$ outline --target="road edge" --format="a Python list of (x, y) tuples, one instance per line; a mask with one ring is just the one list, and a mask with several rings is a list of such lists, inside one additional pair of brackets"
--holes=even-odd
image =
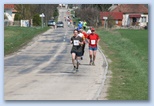
[[(103, 78), (102, 76), (102, 81), (100, 86), (95, 95), (93, 98), (93, 100), (98, 100), (99, 97), (105, 84), (106, 78), (107, 80), (108, 67), (108, 62), (105, 55), (104, 54), (102, 50), (101, 46), (98, 45), (98, 49), (99, 51), (102, 55), (104, 59), (105, 63), (105, 70)], [(103, 64), (104, 66), (104, 63)]]

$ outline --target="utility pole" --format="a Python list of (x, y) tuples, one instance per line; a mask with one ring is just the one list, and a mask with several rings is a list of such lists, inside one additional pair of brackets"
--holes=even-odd
[(103, 17), (104, 21), (105, 20), (104, 24), (104, 28), (107, 28), (107, 21), (108, 17)]
[(40, 14), (42, 25), (42, 29), (44, 25), (43, 17), (44, 18), (45, 17), (44, 13), (43, 13), (41, 14)]

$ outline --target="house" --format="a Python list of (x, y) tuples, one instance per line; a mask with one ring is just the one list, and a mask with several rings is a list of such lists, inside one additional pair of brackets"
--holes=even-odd
[(14, 16), (13, 18), (12, 13), (14, 8), (14, 4), (4, 4), (4, 14), (7, 18), (7, 20), (13, 22), (14, 20)]
[(106, 22), (106, 20), (111, 20), (115, 23), (112, 24), (119, 26), (122, 26), (123, 13), (121, 12), (100, 12), (100, 18), (102, 21), (102, 25), (105, 26)]
[(143, 27), (147, 26), (148, 22), (148, 6), (143, 4), (121, 4), (117, 5), (113, 10), (112, 8), (111, 12), (122, 12), (123, 14), (122, 26), (139, 26)]

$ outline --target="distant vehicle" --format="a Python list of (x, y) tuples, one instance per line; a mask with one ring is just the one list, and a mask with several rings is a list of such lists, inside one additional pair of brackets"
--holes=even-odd
[(55, 21), (53, 20), (49, 20), (48, 22), (48, 26), (54, 26), (55, 25)]
[(58, 21), (60, 22), (57, 22), (56, 26), (58, 27), (56, 28), (60, 27), (64, 27), (64, 23), (62, 21)]

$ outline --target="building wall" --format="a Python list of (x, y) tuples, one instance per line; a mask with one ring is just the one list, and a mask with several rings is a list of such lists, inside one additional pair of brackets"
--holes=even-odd
[(121, 26), (122, 26), (122, 20), (118, 20), (118, 24), (116, 25)]
[[(115, 24), (115, 25), (122, 26), (122, 20), (114, 20)], [(104, 27), (105, 20), (102, 20), (102, 26)]]
[(10, 9), (5, 9), (4, 11), (4, 15), (5, 13), (9, 21), (13, 21), (12, 12), (12, 10)]
[[(141, 17), (139, 18), (137, 18), (137, 24), (136, 25), (143, 27), (147, 25), (148, 21), (148, 14), (141, 14)], [(133, 25), (133, 21), (132, 18), (129, 18), (129, 14), (123, 14), (122, 26), (132, 26)], [(145, 17), (146, 17), (146, 18), (145, 19)]]
[(130, 14), (123, 14), (122, 26), (128, 26), (130, 24), (129, 15)]
[(141, 23), (139, 25), (142, 27), (147, 26), (148, 20), (148, 14), (141, 14), (141, 17), (139, 21)]

